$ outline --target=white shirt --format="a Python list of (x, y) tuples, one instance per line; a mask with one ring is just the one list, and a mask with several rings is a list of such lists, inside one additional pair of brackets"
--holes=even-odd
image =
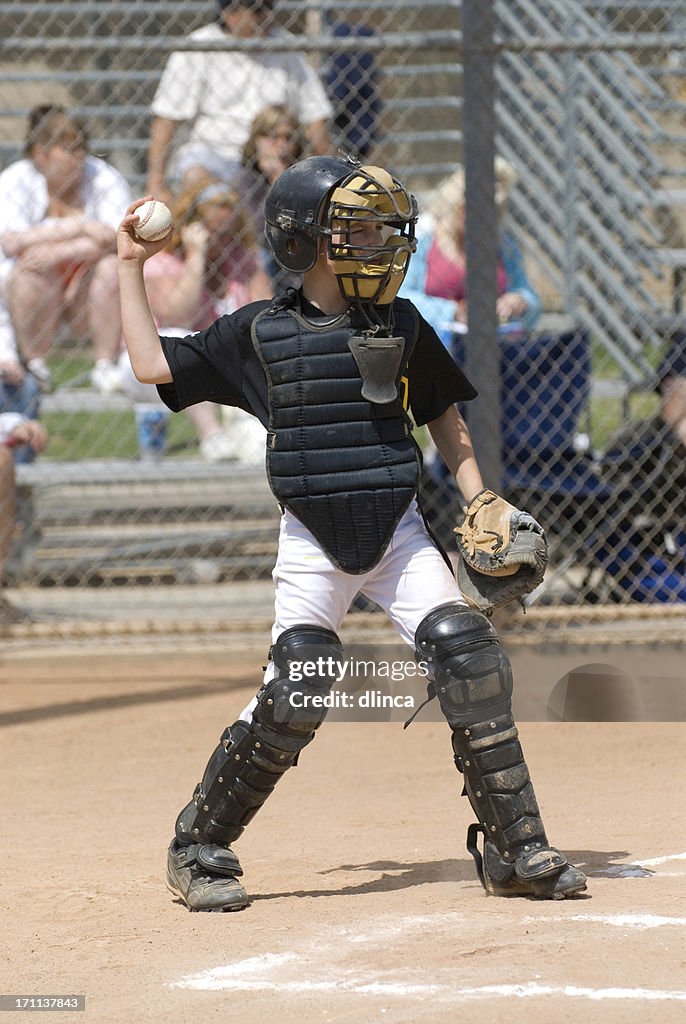
[[(45, 178), (30, 159), (23, 159), (8, 166), (0, 175), (0, 234), (10, 230), (25, 230), (45, 221), (49, 200)], [(131, 200), (131, 192), (127, 181), (114, 167), (97, 157), (87, 156), (85, 162), (80, 194), (84, 210), (84, 219), (103, 223), (117, 229)]]
[[(46, 180), (30, 159), (22, 159), (8, 166), (0, 175), (0, 361), (15, 361), (18, 357), (12, 324), (4, 302), (3, 286), (14, 264), (14, 259), (4, 255), (1, 242), (2, 236), (7, 231), (24, 231), (45, 222), (49, 201)], [(85, 161), (81, 192), (85, 220), (98, 222), (110, 226), (116, 231), (132, 199), (128, 182), (113, 166), (96, 157), (88, 156)]]
[[(45, 178), (30, 159), (23, 159), (12, 164), (0, 174), (0, 281), (4, 281), (12, 266), (14, 261), (3, 254), (1, 246), (2, 235), (9, 231), (25, 231), (46, 221), (49, 200)], [(98, 222), (110, 226), (116, 231), (131, 201), (131, 192), (127, 181), (113, 166), (96, 157), (88, 156), (85, 161), (83, 178), (80, 192), (84, 210), (83, 220)]]
[[(304, 125), (331, 117), (332, 108), (317, 73), (301, 54), (290, 52), (253, 53), (243, 52), (178, 52), (170, 55), (151, 107), (153, 115), (175, 121), (192, 121), (190, 142), (204, 144), (229, 159), (240, 161), (241, 150), (249, 135), (253, 119), (265, 106), (284, 103)], [(202, 41), (227, 40), (227, 35), (217, 23), (199, 28), (189, 38)]]

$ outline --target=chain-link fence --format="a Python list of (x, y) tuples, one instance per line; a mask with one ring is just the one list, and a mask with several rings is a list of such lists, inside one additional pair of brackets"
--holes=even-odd
[[(675, 602), (686, 598), (683, 438), (686, 434), (686, 368), (681, 289), (686, 268), (684, 161), (686, 62), (683, 3), (618, 4), (588, 0), (429, 3), (424, 0), (292, 0), (218, 5), (206, 0), (142, 2), (0, 1), (0, 141), (4, 304), (0, 310), (3, 409), (38, 416), (50, 435), (45, 453), (18, 468), (21, 534), (9, 571), (16, 582), (59, 584), (255, 579), (268, 576), (274, 555), (278, 514), (264, 478), (262, 432), (240, 414), (208, 406), (168, 418), (150, 390), (137, 390), (120, 348), (109, 235), (127, 203), (150, 189), (170, 202), (183, 231), (147, 282), (159, 328), (191, 330), (282, 283), (260, 254), (261, 206), (271, 175), (300, 153), (341, 149), (396, 171), (421, 198), (420, 247), (407, 288), (478, 385), (481, 397), (468, 412), (488, 481), (543, 519), (551, 537), (554, 562), (534, 602), (630, 601)], [(422, 431), (425, 454), (425, 504), (434, 527), (449, 546), (458, 495)], [(68, 174), (48, 161), (54, 144), (94, 166), (91, 196), (38, 185), (34, 174)], [(464, 271), (437, 282), (434, 271), (442, 239), (458, 266), (468, 252), (469, 312)], [(105, 225), (104, 235), (65, 237), (65, 224), (84, 216)], [(194, 293), (184, 306), (185, 266), (202, 257), (203, 269)], [(47, 106), (64, 107), (67, 118), (40, 128)], [(30, 235), (46, 220), (61, 225), (62, 235)], [(467, 218), (460, 229), (453, 216), (466, 190)], [(220, 29), (228, 10), (232, 32)]]
[[(505, 481), (524, 502), (544, 515), (558, 544), (557, 572), (572, 568), (575, 596), (587, 600), (681, 601), (686, 597), (684, 550), (684, 353), (681, 284), (684, 260), (685, 165), (682, 156), (686, 130), (686, 56), (682, 3), (534, 2), (495, 4), (497, 31), (504, 43), (497, 56), (497, 150), (516, 167), (519, 177), (508, 208), (512, 224), (526, 248), (531, 276), (547, 310), (562, 313), (575, 334), (564, 359), (559, 331), (531, 361), (527, 389), (532, 443), (522, 443), (526, 430), (505, 440)], [(506, 409), (512, 391), (504, 390), (506, 426), (512, 436), (518, 409)], [(506, 375), (519, 355), (506, 344), (503, 352)], [(515, 378), (522, 384), (527, 373), (521, 364)]]

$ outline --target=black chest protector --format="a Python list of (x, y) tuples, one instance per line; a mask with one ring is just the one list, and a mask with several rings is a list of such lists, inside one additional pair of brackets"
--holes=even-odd
[[(349, 316), (312, 322), (291, 308), (271, 308), (258, 315), (252, 325), (253, 344), (267, 376), (270, 414), (267, 453), (267, 472), (271, 488), (280, 504), (291, 511), (315, 537), (334, 564), (346, 572), (356, 574), (367, 571), (380, 561), (397, 525), (417, 492), (420, 476), (420, 456), (399, 397), (380, 405), (362, 397), (363, 379), (348, 342), (364, 328)], [(417, 338), (417, 320), (413, 311), (396, 307), (394, 332), (403, 343), (397, 378), (399, 383)]]

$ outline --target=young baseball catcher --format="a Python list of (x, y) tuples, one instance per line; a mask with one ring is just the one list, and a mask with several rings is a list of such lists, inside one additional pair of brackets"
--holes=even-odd
[[(266, 468), (272, 490), (283, 511), (276, 568), (275, 620), (268, 669), (255, 699), (224, 732), (189, 803), (180, 811), (168, 856), (167, 885), (192, 911), (238, 910), (249, 904), (240, 864), (231, 847), (321, 725), (327, 710), (306, 700), (290, 703), (289, 668), (293, 662), (340, 660), (339, 627), (358, 590), (385, 610), (400, 635), (431, 668), (432, 688), (451, 729), (456, 764), (478, 823), (469, 828), (468, 845), (487, 893), (559, 899), (584, 891), (587, 879), (547, 839), (511, 713), (511, 664), (485, 611), (533, 589), (544, 576), (546, 541), (536, 521), (484, 488), (467, 429), (455, 404), (475, 397), (475, 391), (411, 303), (396, 297), (414, 247), (417, 202), (398, 180), (383, 169), (327, 156), (302, 159), (279, 176), (266, 201), (266, 232), (275, 257), (285, 270), (304, 275), (302, 289), (249, 305), (182, 339), (159, 337), (147, 304), (142, 264), (166, 243), (136, 239), (134, 202), (119, 229), (122, 316), (133, 369), (140, 380), (158, 384), (161, 396), (173, 411), (207, 400), (248, 410), (267, 428)], [(459, 587), (442, 552), (429, 534), (417, 504), (421, 457), (411, 431), (410, 411), (415, 425), (426, 425), (463, 494), (473, 496), (457, 536), (463, 559)], [(298, 684), (305, 696), (328, 695), (333, 681), (325, 673)]]

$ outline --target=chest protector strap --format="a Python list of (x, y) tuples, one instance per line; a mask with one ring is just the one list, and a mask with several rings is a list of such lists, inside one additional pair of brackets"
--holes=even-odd
[[(397, 525), (418, 490), (421, 462), (408, 419), (398, 398), (375, 403), (363, 395), (364, 380), (349, 341), (360, 334), (347, 316), (333, 321), (325, 318), (311, 323), (295, 309), (273, 307), (256, 316), (252, 329), (253, 345), (264, 368), (268, 384), (270, 412), (267, 469), (270, 486), (280, 504), (291, 511), (315, 537), (333, 563), (347, 573), (359, 574), (379, 563)], [(401, 358), (395, 362), (395, 387), (405, 371), (418, 332), (414, 314), (399, 309), (394, 328), (402, 344)]]

